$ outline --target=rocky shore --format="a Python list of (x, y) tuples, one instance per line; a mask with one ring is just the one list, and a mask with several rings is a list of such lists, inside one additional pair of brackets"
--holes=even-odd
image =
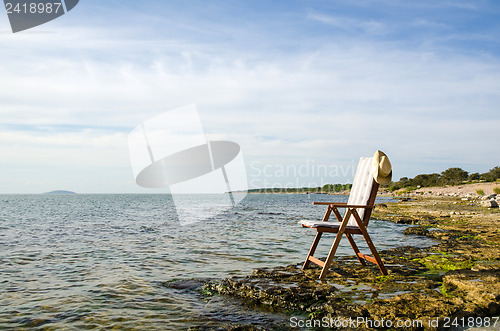
[(229, 325), (218, 329), (249, 330), (314, 328), (361, 329), (384, 329), (391, 328), (413, 330), (463, 329), (469, 327), (488, 327), (492, 329), (500, 329), (500, 228), (500, 212), (498, 208), (487, 208), (459, 197), (420, 197), (410, 200), (377, 205), (373, 214), (373, 218), (414, 225), (405, 230), (405, 234), (426, 236), (438, 239), (440, 243), (428, 248), (402, 247), (380, 252), (389, 274), (383, 277), (373, 264), (362, 268), (354, 256), (336, 259), (325, 281), (318, 281), (320, 269), (300, 270), (301, 263), (282, 267), (256, 269), (251, 275), (207, 282), (203, 291), (206, 295), (221, 295), (240, 299), (245, 308), (271, 310), (288, 313), (290, 319), (277, 326)]
[[(500, 187), (500, 182), (485, 182), (481, 183), (477, 183), (458, 185), (454, 185), (438, 187), (426, 187), (418, 188), (409, 194), (418, 195), (432, 196), (435, 197), (446, 196), (466, 198), (479, 198), (493, 194), (495, 189)], [(485, 193), (479, 196), (478, 191)]]

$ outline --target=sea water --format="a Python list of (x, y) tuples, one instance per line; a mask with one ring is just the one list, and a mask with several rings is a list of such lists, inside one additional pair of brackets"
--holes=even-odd
[[(238, 323), (271, 322), (277, 316), (262, 312), (238, 309), (228, 298), (218, 297), (207, 298), (195, 289), (203, 280), (250, 274), (253, 268), (281, 266), (299, 263), (305, 258), (315, 234), (312, 230), (301, 227), (298, 223), (301, 219), (321, 220), (325, 210), (325, 206), (312, 206), (311, 201), (347, 201), (347, 197), (310, 194), (250, 194), (237, 206), (205, 221), (201, 214), (197, 222), (180, 226), (171, 196), (167, 194), (136, 194), (78, 195), (0, 195), (0, 328), (79, 329), (83, 328), (184, 329), (196, 325), (214, 325), (230, 322)], [(368, 229), (379, 251), (398, 246), (429, 246), (434, 242), (426, 237), (406, 236), (401, 233), (407, 226), (384, 221), (372, 220)], [(347, 242), (341, 242), (338, 255), (353, 255)], [(333, 238), (317, 250), (316, 256), (326, 255)]]

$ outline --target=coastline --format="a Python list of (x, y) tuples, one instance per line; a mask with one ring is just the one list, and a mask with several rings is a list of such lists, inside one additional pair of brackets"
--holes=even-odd
[[(378, 192), (378, 196), (391, 197), (397, 197), (403, 195), (415, 196), (438, 197), (479, 197), (478, 190), (482, 190), (485, 195), (493, 194), (495, 188), (500, 188), (500, 182), (496, 181), (497, 182), (489, 182), (469, 183), (463, 184), (428, 187), (421, 187), (411, 191), (406, 191), (403, 189), (393, 192), (383, 188)], [(349, 195), (351, 190), (333, 191), (314, 191), (314, 188), (263, 188), (261, 189), (252, 189), (245, 192), (247, 194), (313, 194), (336, 195)], [(231, 193), (243, 193), (240, 191), (234, 191)]]
[[(365, 323), (342, 329), (370, 329), (374, 325), (368, 325), (366, 321), (389, 321), (393, 323), (417, 321), (422, 325), (414, 325), (405, 329), (423, 329), (434, 330), (446, 328), (450, 322), (474, 320), (475, 326), (486, 326), (485, 322), (500, 314), (500, 232), (498, 228), (500, 213), (498, 208), (489, 209), (458, 197), (430, 197), (420, 196), (409, 201), (378, 204), (375, 209), (372, 218), (413, 225), (404, 232), (409, 235), (422, 235), (438, 239), (439, 243), (429, 248), (402, 247), (380, 252), (389, 272), (388, 276), (382, 276), (375, 266), (361, 267), (354, 257), (336, 258), (324, 283), (318, 281), (319, 268), (300, 270), (302, 262), (277, 268), (259, 268), (247, 277), (235, 277), (207, 282), (204, 286), (204, 294), (209, 295), (220, 295), (243, 299), (245, 307), (251, 306), (255, 309), (270, 309), (283, 312), (303, 323), (325, 320), (335, 321), (365, 318)], [(277, 327), (285, 329), (292, 329), (291, 321)], [(263, 330), (250, 326), (240, 326), (247, 330)], [(234, 329), (233, 324), (225, 329)], [(268, 329), (276, 329), (276, 324)]]

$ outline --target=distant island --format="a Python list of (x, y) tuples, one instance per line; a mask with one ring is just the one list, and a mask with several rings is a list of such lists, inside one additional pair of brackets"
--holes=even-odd
[(42, 194), (59, 195), (65, 195), (76, 194), (75, 192), (64, 190), (53, 190), (55, 191), (46, 192)]

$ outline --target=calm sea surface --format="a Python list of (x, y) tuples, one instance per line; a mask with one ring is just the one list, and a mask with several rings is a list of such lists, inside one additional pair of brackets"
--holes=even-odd
[[(297, 221), (304, 219), (321, 220), (325, 207), (311, 205), (311, 201), (347, 201), (345, 196), (307, 195), (248, 195), (239, 206), (210, 220), (182, 226), (178, 223), (171, 195), (0, 195), (0, 328), (38, 328), (46, 330), (93, 328), (154, 329), (182, 330), (195, 325), (215, 325), (228, 322), (272, 321), (276, 316), (272, 314), (238, 310), (227, 298), (216, 297), (206, 298), (192, 288), (199, 283), (190, 279), (220, 278), (251, 273), (253, 268), (293, 264), (304, 260), (316, 231), (301, 228)], [(401, 234), (406, 227), (388, 222), (372, 220), (369, 227), (375, 245), (381, 250), (397, 246), (430, 246), (433, 242), (429, 239)], [(353, 254), (347, 242), (343, 240), (339, 253), (346, 255)], [(327, 253), (332, 241), (326, 240), (316, 256)]]

